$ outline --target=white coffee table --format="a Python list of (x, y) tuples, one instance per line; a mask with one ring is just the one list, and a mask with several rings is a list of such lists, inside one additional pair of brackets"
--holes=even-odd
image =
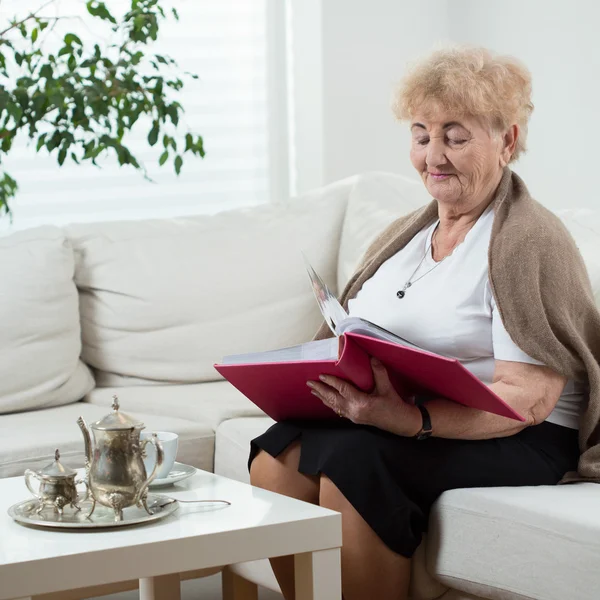
[(284, 555), (295, 555), (297, 600), (336, 600), (341, 598), (340, 551), (342, 540), (340, 514), (326, 509), (272, 493), (210, 473), (200, 471), (191, 478), (173, 487), (155, 491), (183, 499), (225, 499), (232, 503), (231, 507), (205, 506), (198, 504), (182, 504), (179, 510), (162, 521), (143, 526), (92, 531), (46, 530), (26, 527), (12, 521), (7, 512), (8, 507), (29, 496), (22, 478), (0, 479), (0, 600), (34, 597), (43, 594), (140, 579), (140, 597), (146, 600), (179, 600), (179, 574), (242, 562)]

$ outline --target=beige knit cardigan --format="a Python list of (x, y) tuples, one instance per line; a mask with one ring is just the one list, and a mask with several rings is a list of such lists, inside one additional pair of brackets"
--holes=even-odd
[[(587, 271), (573, 239), (558, 217), (533, 199), (519, 176), (506, 167), (495, 195), (495, 216), (488, 253), (489, 277), (492, 291), (503, 323), (513, 341), (526, 353), (567, 378), (589, 383), (589, 402), (581, 417), (579, 435), (581, 453), (577, 473), (569, 473), (563, 481), (593, 480), (600, 483), (600, 314), (595, 304)], [(421, 230), (434, 222), (438, 218), (437, 202), (433, 200), (430, 204), (395, 221), (371, 245), (358, 269), (346, 286), (340, 298), (345, 307), (384, 262), (400, 250)], [(324, 323), (314, 338), (319, 340), (331, 334)]]

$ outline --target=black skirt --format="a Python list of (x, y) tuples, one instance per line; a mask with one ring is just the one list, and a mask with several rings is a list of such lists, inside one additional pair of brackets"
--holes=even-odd
[(567, 471), (576, 469), (579, 456), (578, 431), (547, 422), (527, 428), (514, 436), (477, 441), (431, 438), (421, 441), (392, 434), (373, 427), (356, 425), (344, 419), (332, 421), (288, 421), (277, 423), (251, 443), (249, 465), (261, 449), (275, 457), (297, 439), (301, 443), (300, 472), (309, 475), (323, 474), (333, 482), (386, 545), (395, 552), (410, 558), (421, 542), (422, 534), (426, 531), (430, 507), (444, 491), (458, 488), (512, 486), (552, 485), (557, 483)]

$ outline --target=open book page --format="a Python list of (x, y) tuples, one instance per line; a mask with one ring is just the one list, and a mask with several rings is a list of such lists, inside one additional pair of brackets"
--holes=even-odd
[(281, 349), (263, 352), (232, 355), (224, 357), (221, 364), (225, 365), (242, 364), (292, 362), (300, 361), (321, 360), (337, 359), (338, 355), (339, 341), (337, 337), (308, 342), (303, 344)]
[(306, 267), (318, 305), (324, 318), (332, 332), (337, 336), (339, 335), (338, 326), (344, 319), (348, 318), (348, 314), (331, 291), (309, 263), (305, 255), (303, 254)]
[(303, 253), (305, 263), (319, 307), (330, 329), (337, 337), (347, 332), (351, 332), (413, 348), (421, 349), (416, 345), (364, 319), (357, 317), (350, 317), (334, 295), (315, 271)]
[(367, 320), (357, 317), (348, 317), (339, 324), (337, 330), (339, 335), (350, 332), (389, 342), (423, 351), (423, 349), (412, 343)]

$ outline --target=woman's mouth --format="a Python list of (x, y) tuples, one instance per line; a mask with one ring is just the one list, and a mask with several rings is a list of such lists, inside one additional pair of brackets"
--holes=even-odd
[(441, 181), (447, 179), (451, 176), (451, 174), (435, 173), (428, 172), (429, 177), (436, 181)]

